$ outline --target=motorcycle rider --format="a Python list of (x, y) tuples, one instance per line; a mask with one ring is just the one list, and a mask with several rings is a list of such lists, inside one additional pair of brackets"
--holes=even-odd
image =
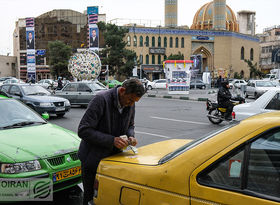
[(229, 90), (229, 83), (226, 79), (225, 81), (221, 82), (221, 87), (219, 89), (217, 97), (218, 103), (220, 107), (226, 108), (225, 119), (228, 120), (232, 120), (231, 114), (234, 106), (232, 102), (230, 101), (232, 97), (232, 96)]

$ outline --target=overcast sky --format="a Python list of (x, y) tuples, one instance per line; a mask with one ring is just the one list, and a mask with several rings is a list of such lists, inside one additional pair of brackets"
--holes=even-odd
[[(6, 55), (8, 52), (12, 54), (13, 45), (12, 36), (16, 21), (20, 18), (31, 17), (36, 17), (48, 11), (55, 9), (71, 9), (76, 11), (83, 12), (89, 6), (99, 6), (99, 13), (106, 14), (107, 21), (115, 18), (136, 19), (156, 20), (164, 26), (164, 0), (30, 0), (26, 1), (22, 0), (0, 0), (1, 7), (0, 18), (1, 31), (0, 38), (0, 55)], [(227, 4), (231, 7), (236, 15), (239, 10), (248, 10), (256, 12), (257, 33), (261, 33), (264, 28), (276, 25), (280, 25), (279, 12), (280, 0), (227, 0)], [(191, 26), (195, 13), (201, 6), (210, 1), (211, 0), (178, 0), (178, 25), (186, 25)]]

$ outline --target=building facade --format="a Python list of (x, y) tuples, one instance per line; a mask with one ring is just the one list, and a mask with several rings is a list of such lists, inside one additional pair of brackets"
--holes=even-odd
[(8, 56), (0, 55), (0, 77), (7, 77), (9, 76), (16, 77), (17, 60), (18, 59), (14, 56)]
[(259, 61), (259, 39), (250, 35), (247, 35), (229, 31), (214, 31), (181, 29), (161, 28), (160, 30), (157, 28), (135, 27), (131, 27), (127, 36), (127, 48), (136, 52), (140, 64), (143, 64), (142, 69), (149, 79), (152, 80), (164, 77), (164, 74), (162, 68), (163, 62), (168, 56), (181, 53), (184, 57), (184, 59), (190, 59), (192, 55), (202, 54), (202, 68), (201, 72), (210, 71), (213, 77), (218, 77), (220, 70), (225, 70), (227, 77), (233, 77), (234, 72), (241, 73), (245, 77), (249, 77), (249, 69), (246, 62), (243, 60), (249, 59), (256, 63)]
[[(260, 41), (260, 67), (263, 72), (268, 73), (271, 69), (280, 68), (280, 64), (278, 63), (275, 55), (272, 55), (274, 50), (275, 51), (280, 50), (280, 25), (276, 26), (275, 26), (268, 28), (266, 28), (263, 33), (259, 35)], [(279, 54), (276, 55), (280, 55), (280, 52)]]
[[(88, 22), (87, 12), (81, 13), (76, 11), (70, 10), (66, 10), (62, 9), (60, 10), (53, 10), (45, 13), (35, 18), (34, 32), (35, 38), (36, 75), (36, 79), (41, 80), (39, 79), (51, 78), (50, 68), (47, 62), (46, 52), (47, 52), (48, 43), (56, 40), (63, 41), (66, 45), (70, 45), (74, 52), (79, 48), (87, 48), (89, 43)], [(16, 76), (21, 79), (25, 80), (27, 76), (27, 66), (26, 31), (26, 23), (25, 18), (17, 20), (14, 32), (14, 56), (16, 56), (19, 67), (16, 72)], [(99, 21), (105, 21), (105, 15), (101, 14), (99, 17)]]

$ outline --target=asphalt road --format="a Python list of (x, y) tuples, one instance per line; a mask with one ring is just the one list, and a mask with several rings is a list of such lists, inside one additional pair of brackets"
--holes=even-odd
[[(207, 112), (205, 102), (158, 98), (149, 98), (145, 97), (136, 103), (136, 110), (135, 125), (136, 137), (138, 140), (138, 146), (146, 145), (151, 143), (174, 138), (189, 138), (194, 139), (202, 136), (224, 125), (223, 123), (220, 125), (214, 125), (209, 122), (206, 116)], [(51, 117), (49, 122), (53, 123), (76, 132), (81, 118), (86, 110), (87, 109), (78, 106), (71, 108), (70, 112), (66, 114), (63, 118)]]
[[(195, 139), (207, 134), (208, 133), (220, 128), (226, 124), (214, 125), (209, 122), (206, 116), (207, 112), (205, 102), (158, 98), (153, 98), (143, 97), (140, 101), (136, 103), (136, 112), (135, 125), (136, 137), (138, 140), (138, 147), (164, 140), (167, 140), (175, 138), (184, 139)], [(15, 203), (18, 204), (35, 205), (39, 204), (46, 205), (56, 205), (61, 204), (74, 205), (78, 205), (82, 204), (82, 193), (81, 184), (70, 190), (67, 190), (54, 194), (54, 200), (51, 202), (37, 202)], [(49, 122), (71, 130), (76, 132), (80, 121), (87, 108), (77, 106), (72, 108), (63, 118), (58, 118), (55, 116), (51, 116)]]

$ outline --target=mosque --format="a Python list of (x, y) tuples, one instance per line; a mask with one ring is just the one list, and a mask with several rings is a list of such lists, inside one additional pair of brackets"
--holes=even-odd
[(177, 0), (165, 0), (165, 23), (164, 27), (146, 27), (136, 24), (130, 25), (130, 31), (127, 36), (127, 48), (135, 51), (141, 64), (140, 71), (151, 80), (165, 77), (164, 76), (162, 65), (163, 62), (169, 55), (182, 54), (186, 60), (196, 58), (201, 61), (199, 65), (200, 73), (207, 71), (211, 73), (214, 78), (219, 76), (232, 78), (236, 73), (247, 79), (250, 74), (247, 64), (244, 60), (248, 59), (254, 63), (259, 63), (259, 40), (255, 33), (255, 11), (238, 11), (237, 16), (232, 9), (226, 4), (226, 0), (215, 0), (207, 3), (197, 10), (193, 18), (193, 22), (190, 27), (177, 25), (177, 11), (178, 5)]
[[(220, 76), (232, 78), (235, 73), (248, 79), (250, 73), (247, 64), (244, 60), (248, 59), (254, 63), (259, 63), (259, 39), (255, 34), (255, 12), (251, 11), (239, 11), (236, 15), (232, 9), (226, 4), (226, 0), (215, 0), (205, 4), (194, 13), (193, 22), (191, 26), (177, 26), (177, 18), (178, 0), (165, 0), (164, 24), (150, 25), (147, 23), (136, 22), (119, 25), (129, 28), (129, 32), (124, 40), (127, 41), (127, 48), (136, 52), (137, 58), (140, 63), (138, 70), (140, 77), (145, 77), (151, 80), (164, 78), (163, 65), (164, 60), (171, 55), (182, 54), (185, 60), (194, 59), (196, 63), (192, 69), (199, 71), (196, 73), (210, 72), (212, 77), (215, 78)], [(69, 45), (75, 50), (82, 48), (87, 50), (89, 43), (88, 20), (88, 16), (86, 12), (82, 13), (76, 11), (65, 9), (56, 9), (40, 15), (34, 18), (35, 48), (34, 64), (36, 72), (36, 79), (51, 78), (50, 67), (47, 63), (46, 54), (47, 44), (51, 41), (60, 40)], [(27, 76), (27, 57), (26, 18), (21, 18), (16, 23), (15, 29), (13, 34), (15, 63), (14, 69), (15, 76), (24, 80)], [(101, 31), (99, 45), (100, 49), (105, 48), (104, 38)], [(102, 21), (106, 22), (106, 14), (98, 14), (98, 21)]]

